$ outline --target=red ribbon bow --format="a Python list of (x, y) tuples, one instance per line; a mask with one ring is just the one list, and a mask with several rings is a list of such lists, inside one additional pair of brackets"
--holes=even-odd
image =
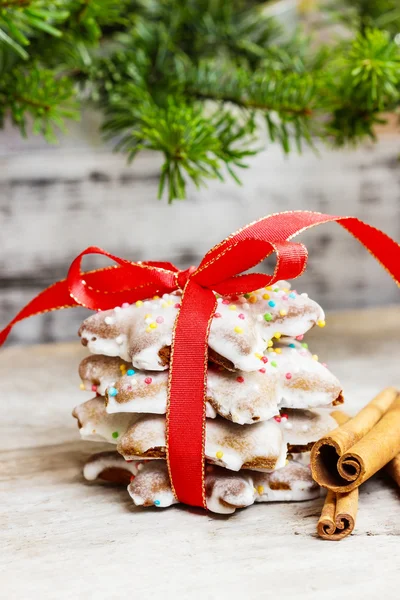
[[(4, 342), (14, 324), (30, 316), (53, 310), (81, 305), (94, 310), (104, 310), (179, 289), (183, 291), (180, 310), (176, 320), (172, 344), (166, 424), (167, 456), (172, 487), (177, 498), (187, 504), (206, 507), (204, 481), (205, 403), (209, 329), (216, 305), (215, 292), (225, 296), (251, 292), (280, 280), (296, 278), (304, 272), (307, 260), (307, 251), (304, 245), (290, 241), (294, 236), (311, 227), (332, 221), (336, 221), (362, 243), (400, 285), (400, 245), (379, 230), (353, 217), (340, 217), (305, 211), (294, 211), (267, 216), (239, 230), (211, 249), (198, 266), (180, 272), (172, 263), (160, 262), (133, 263), (95, 247), (86, 248), (72, 263), (66, 280), (57, 282), (35, 297), (10, 323), (0, 334), (0, 345)], [(81, 274), (81, 259), (88, 254), (100, 254), (111, 258), (118, 265)], [(241, 274), (261, 262), (273, 252), (276, 252), (276, 265), (273, 275), (257, 273)]]

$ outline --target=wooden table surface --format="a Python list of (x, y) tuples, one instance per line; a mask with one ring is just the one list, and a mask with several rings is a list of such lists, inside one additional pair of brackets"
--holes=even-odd
[[(322, 541), (316, 537), (315, 530), (323, 499), (291, 504), (258, 504), (228, 517), (216, 516), (182, 507), (173, 507), (165, 510), (134, 508), (125, 489), (85, 483), (81, 475), (82, 464), (89, 453), (101, 449), (102, 445), (80, 441), (75, 420), (71, 418), (71, 408), (91, 395), (78, 389), (77, 365), (86, 352), (78, 344), (71, 344), (7, 348), (0, 355), (1, 398), (0, 443), (0, 597), (10, 599), (102, 599), (130, 597), (144, 600), (174, 598), (211, 600), (228, 598), (329, 599), (376, 599), (377, 592), (386, 600), (400, 598), (400, 493), (391, 481), (380, 474), (362, 487), (356, 532), (340, 543)], [(386, 385), (400, 386), (400, 307), (330, 315), (326, 329), (311, 332), (312, 347), (343, 382), (348, 411), (355, 412)]]

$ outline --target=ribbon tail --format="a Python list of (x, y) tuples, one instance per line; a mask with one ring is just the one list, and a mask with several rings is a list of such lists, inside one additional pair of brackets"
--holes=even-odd
[(66, 280), (61, 280), (50, 286), (43, 291), (25, 306), (14, 318), (0, 333), (0, 346), (4, 343), (15, 324), (29, 317), (60, 309), (76, 307), (78, 303), (74, 301), (69, 292)]
[(366, 249), (380, 264), (394, 280), (400, 288), (400, 245), (382, 231), (356, 218), (350, 217), (346, 218), (337, 218), (337, 222), (365, 247)]
[(206, 507), (204, 483), (205, 408), (209, 331), (216, 304), (216, 298), (212, 291), (201, 287), (189, 279), (182, 297), (181, 308), (176, 320), (171, 351), (168, 400), (166, 422), (167, 455), (168, 465), (172, 487), (175, 495), (180, 501), (190, 505)]
[[(292, 279), (302, 274), (306, 265), (307, 255), (305, 247), (291, 242), (294, 237), (305, 231), (318, 225), (335, 222), (345, 229), (366, 248), (396, 282), (400, 287), (400, 245), (383, 232), (355, 217), (330, 215), (309, 211), (291, 211), (270, 215), (248, 225), (230, 236), (217, 245), (206, 254), (193, 277), (195, 281), (204, 287), (211, 287), (220, 294), (227, 295), (251, 291), (265, 285), (271, 285), (279, 279)], [(255, 266), (269, 256), (272, 252), (276, 252), (277, 262), (273, 276), (261, 273), (242, 275), (240, 274)]]

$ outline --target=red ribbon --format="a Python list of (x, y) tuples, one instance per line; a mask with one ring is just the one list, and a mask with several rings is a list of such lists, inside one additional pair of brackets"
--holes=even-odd
[[(67, 279), (54, 284), (35, 297), (9, 324), (0, 334), (0, 345), (4, 342), (13, 326), (18, 322), (30, 316), (62, 308), (82, 306), (95, 310), (102, 310), (180, 289), (183, 293), (180, 310), (176, 320), (171, 353), (167, 417), (167, 455), (171, 481), (176, 496), (184, 503), (196, 506), (205, 506), (204, 475), (205, 401), (209, 329), (216, 304), (214, 292), (224, 295), (248, 293), (281, 279), (294, 279), (304, 272), (307, 260), (307, 251), (304, 245), (290, 241), (294, 236), (316, 225), (335, 221), (352, 234), (381, 264), (400, 286), (400, 245), (381, 231), (354, 217), (340, 217), (305, 211), (295, 211), (267, 216), (234, 233), (208, 252), (198, 267), (180, 271), (171, 263), (159, 262), (134, 263), (112, 255), (96, 247), (90, 247), (77, 256), (70, 266)], [(85, 273), (81, 273), (81, 261), (86, 254), (101, 254), (113, 260), (117, 265)], [(261, 262), (273, 252), (276, 252), (276, 265), (273, 275), (257, 273), (241, 274)]]

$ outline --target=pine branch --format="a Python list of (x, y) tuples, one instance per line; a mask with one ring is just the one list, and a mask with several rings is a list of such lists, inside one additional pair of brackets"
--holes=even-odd
[(397, 43), (400, 26), (400, 17), (397, 0), (337, 0), (333, 3), (335, 20), (342, 19), (344, 36), (324, 44), (300, 33), (288, 37), (265, 10), (265, 2), (254, 0), (57, 0), (50, 4), (45, 0), (0, 0), (0, 127), (9, 114), (24, 136), (29, 128), (54, 142), (56, 129), (63, 128), (65, 119), (77, 117), (78, 97), (91, 102), (105, 113), (104, 132), (131, 161), (143, 149), (161, 152), (164, 158), (160, 181), (160, 196), (166, 194), (170, 200), (185, 197), (188, 180), (201, 187), (211, 178), (224, 179), (228, 174), (239, 182), (237, 171), (246, 167), (246, 159), (265, 146), (261, 139), (280, 143), (286, 153), (321, 140), (326, 143), (340, 145), (359, 142), (366, 137), (373, 137), (375, 124), (381, 122), (384, 112), (398, 110), (400, 103), (400, 49)]
[(0, 0), (0, 43), (5, 45), (24, 59), (28, 58), (29, 54), (26, 48), (30, 43), (30, 37), (36, 33), (40, 32), (48, 35), (57, 37), (61, 36), (61, 31), (56, 27), (57, 23), (64, 21), (68, 15), (68, 11), (57, 5), (67, 3), (63, 2), (55, 2), (53, 7), (48, 8), (48, 3), (43, 0)]
[(0, 125), (4, 120), (6, 110), (10, 112), (13, 123), (18, 126), (23, 136), (27, 135), (28, 122), (32, 132), (36, 134), (42, 134), (48, 142), (54, 143), (56, 141), (55, 130), (65, 131), (64, 119), (77, 119), (79, 114), (72, 82), (66, 78), (55, 79), (52, 71), (45, 70), (34, 64), (30, 64), (28, 69), (22, 69), (20, 63), (17, 67), (1, 74), (0, 81)]
[(234, 167), (246, 168), (243, 159), (254, 154), (254, 150), (249, 149), (247, 145), (251, 140), (249, 128), (244, 125), (239, 127), (236, 119), (223, 111), (216, 111), (211, 115), (206, 115), (200, 105), (196, 106), (186, 104), (175, 97), (167, 97), (166, 107), (158, 107), (149, 95), (143, 94), (142, 101), (137, 107), (131, 98), (119, 98), (114, 101), (103, 129), (107, 137), (112, 139), (119, 134), (120, 140), (115, 150), (126, 152), (131, 161), (139, 151), (144, 149), (161, 151), (164, 156), (159, 188), (159, 198), (167, 187), (169, 203), (176, 199), (183, 199), (186, 194), (187, 178), (191, 179), (197, 187), (204, 185), (206, 180), (212, 178), (224, 180), (223, 165), (227, 168), (228, 173), (239, 183)]
[[(269, 73), (257, 73), (249, 75), (245, 70), (230, 69), (226, 67), (221, 69), (213, 64), (205, 64), (192, 71), (195, 77), (194, 81), (189, 81), (185, 90), (188, 96), (192, 96), (198, 99), (218, 101), (224, 103), (230, 103), (242, 108), (267, 112), (275, 111), (284, 117), (304, 116), (308, 117), (312, 115), (312, 109), (307, 104), (310, 99), (313, 82), (311, 77), (303, 77), (296, 74), (283, 74), (279, 71), (273, 71)], [(303, 93), (307, 90), (307, 96)]]
[(391, 41), (388, 33), (377, 30), (368, 30), (358, 35), (345, 54), (334, 63), (334, 92), (337, 103), (332, 109), (332, 118), (328, 126), (328, 133), (334, 136), (336, 145), (342, 145), (349, 141), (354, 143), (367, 136), (374, 140), (374, 125), (382, 122), (382, 113), (395, 110), (398, 106), (400, 101), (400, 48), (395, 42)]

